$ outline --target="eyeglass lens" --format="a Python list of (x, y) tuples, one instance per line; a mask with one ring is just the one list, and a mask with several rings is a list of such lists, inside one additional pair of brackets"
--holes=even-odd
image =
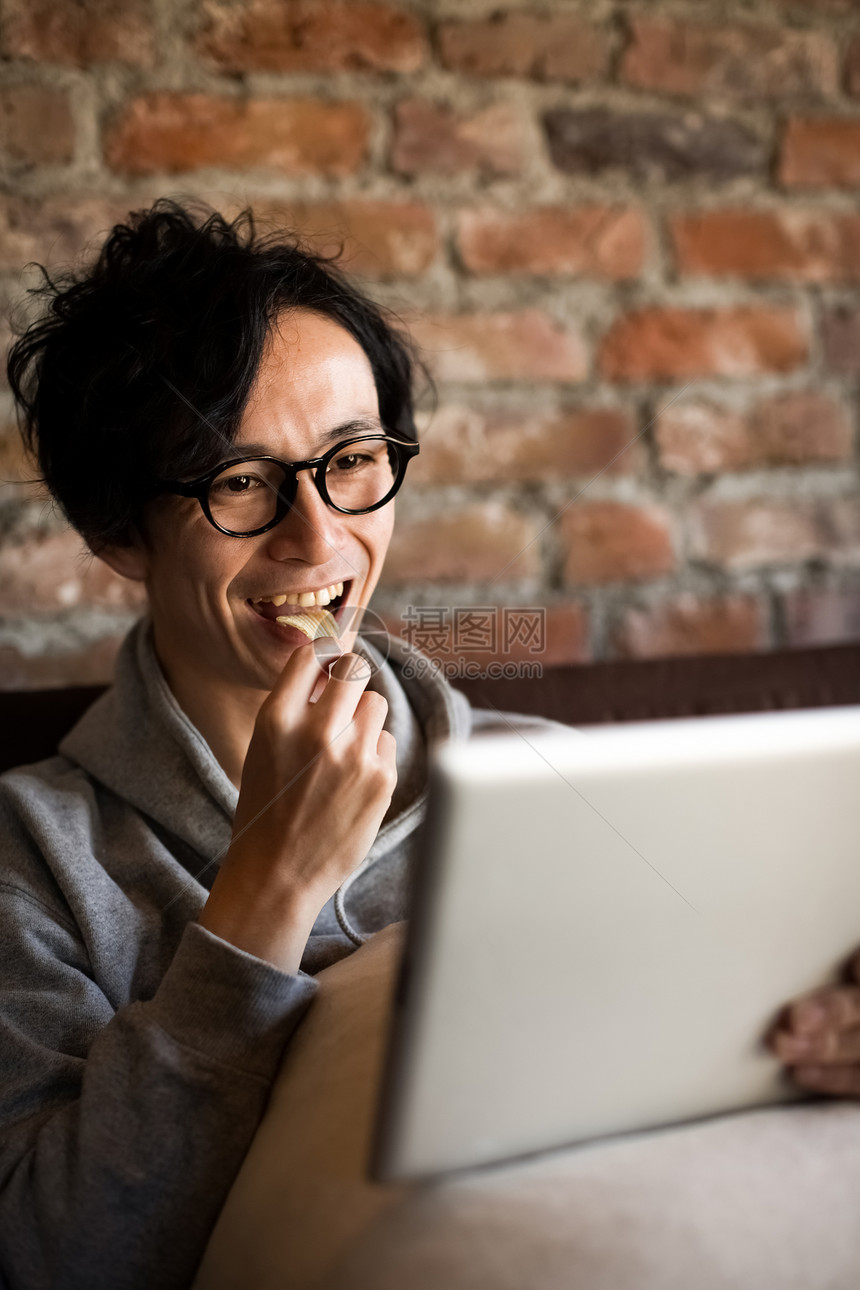
[[(276, 462), (249, 459), (226, 468), (210, 484), (208, 498), (212, 518), (222, 527), (234, 533), (248, 533), (265, 526), (275, 519), (281, 498), (291, 499), (295, 490), (292, 479)], [(331, 503), (342, 510), (360, 512), (381, 503), (394, 488), (398, 477), (397, 457), (383, 438), (344, 443), (327, 463), (323, 487)]]

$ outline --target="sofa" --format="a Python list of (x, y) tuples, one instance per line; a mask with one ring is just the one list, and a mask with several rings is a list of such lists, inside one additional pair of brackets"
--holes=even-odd
[[(860, 703), (860, 643), (762, 653), (637, 660), (545, 667), (541, 678), (463, 680), (456, 683), (476, 707), (489, 707), (550, 717), (575, 725)], [(0, 770), (53, 754), (58, 742), (84, 710), (103, 691), (102, 685), (17, 691), (0, 690)]]
[[(195, 1282), (195, 1290), (442, 1290), (797, 1290), (855, 1290), (860, 1281), (860, 1104), (807, 1100), (538, 1154), (529, 1158), (414, 1185), (377, 1185), (366, 1178), (366, 1164), (404, 929), (396, 924), (320, 975), (320, 991), (285, 1057), (259, 1130), (222, 1211)], [(575, 724), (860, 702), (860, 648), (853, 645), (761, 655), (611, 663), (547, 670), (541, 680), (474, 681), (461, 685), (476, 705), (559, 717)], [(98, 690), (0, 694), (5, 765), (44, 755)]]

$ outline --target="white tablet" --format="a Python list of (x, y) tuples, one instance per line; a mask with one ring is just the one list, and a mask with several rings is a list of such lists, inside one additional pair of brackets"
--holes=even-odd
[(786, 1000), (837, 978), (848, 956), (860, 946), (860, 707), (623, 725), (527, 737), (517, 733), (444, 746), (435, 755), (427, 825), (378, 1118), (372, 1173), (381, 1180), (424, 1176), (487, 1163), (602, 1135), (650, 1127), (798, 1096), (761, 1040)]

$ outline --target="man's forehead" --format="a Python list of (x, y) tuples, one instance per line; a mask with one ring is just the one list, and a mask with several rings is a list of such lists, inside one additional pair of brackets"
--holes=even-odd
[(357, 420), (378, 419), (378, 405), (375, 379), (367, 355), (355, 339), (342, 327), (330, 319), (302, 311), (297, 311), (280, 322), (271, 334), (243, 418), (243, 437), (249, 439), (268, 438), (270, 427), (297, 432), (304, 439), (310, 433), (319, 440), (331, 433), (331, 442), (337, 441), (337, 427)]
[[(301, 447), (301, 452), (310, 451), (315, 455), (320, 455), (333, 445), (356, 436), (369, 434), (386, 433), (378, 416), (369, 415), (352, 419), (312, 433), (312, 448)], [(282, 428), (273, 427), (272, 436), (266, 439), (258, 438), (252, 440), (240, 433), (234, 442), (234, 446), (249, 455), (279, 455), (283, 448), (286, 440), (290, 439), (297, 443), (300, 437), (304, 439), (304, 435), (290, 434)], [(277, 452), (273, 444), (273, 440), (277, 440)]]

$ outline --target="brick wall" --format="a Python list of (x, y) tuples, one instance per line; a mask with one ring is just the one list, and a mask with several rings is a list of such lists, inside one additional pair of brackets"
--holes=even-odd
[[(162, 194), (197, 195), (232, 211), (247, 202), (331, 249), (344, 239), (347, 265), (415, 331), (438, 381), (439, 401), (399, 506), (399, 531), (375, 608), (395, 626), (409, 604), (444, 631), (454, 607), (503, 605), (546, 609), (547, 656), (555, 661), (771, 647), (860, 636), (860, 506), (856, 445), (860, 359), (860, 0), (547, 0), (542, 4), (434, 0), (4, 0), (0, 33), (0, 294), (14, 302), (28, 280), (25, 261), (66, 262), (128, 210)], [(12, 432), (9, 392), (0, 393), (0, 686), (95, 680), (106, 674), (115, 642), (138, 608), (133, 589), (87, 558), (36, 490), (14, 483), (26, 471)]]

